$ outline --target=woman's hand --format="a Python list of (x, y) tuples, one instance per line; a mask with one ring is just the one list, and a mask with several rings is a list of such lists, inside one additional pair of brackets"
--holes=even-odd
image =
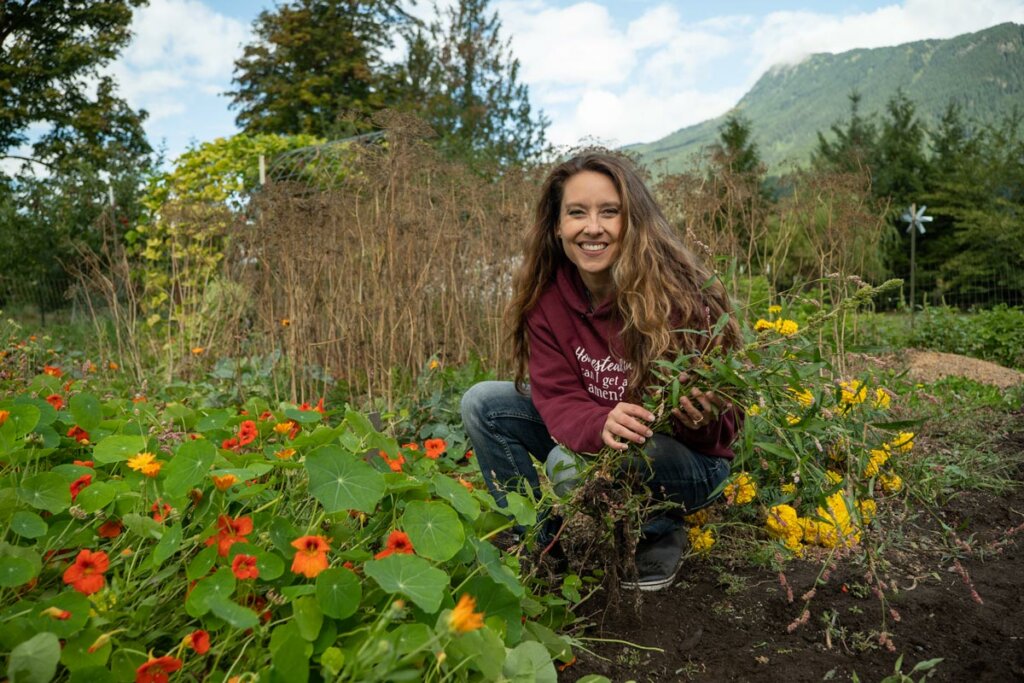
[(654, 432), (646, 425), (655, 419), (654, 415), (641, 406), (635, 404), (620, 402), (612, 409), (607, 418), (601, 433), (601, 437), (604, 444), (618, 451), (625, 451), (629, 445), (620, 439), (642, 445)]
[[(679, 407), (672, 409), (672, 414), (686, 429), (695, 430), (705, 427), (708, 423), (717, 420), (719, 415), (731, 408), (731, 404), (713, 392), (701, 390), (695, 387), (690, 390), (690, 396), (680, 396)], [(689, 380), (689, 376), (685, 373), (680, 373), (679, 380), (681, 384), (686, 384)]]

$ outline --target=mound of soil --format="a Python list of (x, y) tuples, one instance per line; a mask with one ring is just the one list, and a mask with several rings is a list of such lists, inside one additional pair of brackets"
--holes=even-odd
[(1024, 383), (1024, 373), (991, 362), (950, 353), (909, 349), (904, 352), (906, 364), (909, 368), (909, 376), (919, 382), (929, 383), (948, 376), (958, 376), (1005, 389)]
[[(849, 681), (855, 672), (861, 681), (878, 681), (893, 672), (897, 657), (902, 655), (905, 674), (918, 662), (942, 657), (932, 681), (1023, 681), (1024, 675), (1024, 490), (1020, 485), (1006, 496), (977, 492), (959, 494), (939, 514), (943, 524), (957, 530), (962, 555), (959, 565), (938, 532), (938, 521), (922, 514), (920, 519), (885, 520), (901, 533), (875, 562), (886, 599), (884, 606), (874, 593), (875, 579), (862, 562), (842, 561), (823, 584), (817, 581), (822, 571), (822, 562), (802, 561), (788, 564), (783, 577), (764, 569), (737, 567), (690, 559), (673, 588), (644, 596), (636, 610), (629, 599), (608, 610), (597, 599), (585, 616), (594, 625), (582, 635), (590, 652), (579, 652), (577, 662), (560, 674), (561, 681), (574, 681), (588, 673), (600, 673), (615, 681)], [(1024, 444), (1024, 416), (1020, 414), (999, 447), (1020, 464)], [(1024, 465), (1016, 465), (1015, 480), (1024, 483)], [(891, 650), (878, 635), (884, 630), (891, 636)], [(806, 605), (810, 616), (800, 623)], [(818, 584), (813, 598), (805, 595)]]

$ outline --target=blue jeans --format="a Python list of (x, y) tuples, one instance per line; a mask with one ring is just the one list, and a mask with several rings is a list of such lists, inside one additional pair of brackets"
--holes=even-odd
[[(519, 394), (511, 382), (486, 381), (472, 386), (462, 398), (461, 409), (464, 426), (472, 444), (477, 461), (490, 492), (500, 506), (505, 507), (505, 490), (526, 490), (540, 498), (540, 481), (531, 456), (549, 463), (560, 463), (558, 467), (548, 466), (549, 476), (553, 473), (557, 491), (565, 482), (574, 482), (575, 464), (571, 456), (555, 444), (528, 394)], [(688, 513), (703, 508), (714, 500), (713, 493), (729, 473), (729, 460), (697, 453), (669, 435), (657, 434), (644, 445), (645, 458), (639, 457), (623, 466), (641, 472), (656, 502), (671, 502), (681, 506), (681, 511)], [(648, 521), (643, 528), (644, 535), (650, 537), (661, 535), (679, 526), (678, 516), (660, 516)]]

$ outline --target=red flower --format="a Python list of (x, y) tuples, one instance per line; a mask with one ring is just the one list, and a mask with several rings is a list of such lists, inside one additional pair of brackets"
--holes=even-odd
[(56, 410), (61, 410), (64, 406), (64, 401), (62, 397), (58, 394), (52, 394), (47, 396), (45, 400)]
[(64, 583), (70, 585), (77, 591), (87, 596), (97, 592), (102, 589), (105, 584), (105, 578), (103, 574), (109, 567), (108, 555), (102, 551), (93, 552), (87, 549), (82, 549), (77, 556), (73, 564), (66, 569), (63, 575)]
[(414, 548), (407, 534), (399, 530), (395, 530), (390, 533), (387, 541), (385, 549), (375, 555), (375, 559), (381, 559), (393, 554), (414, 554)]
[(90, 439), (89, 433), (77, 425), (73, 425), (67, 432), (67, 436), (82, 444), (88, 444)]
[(53, 377), (58, 378), (62, 377), (63, 373), (59, 368), (55, 366), (45, 365), (43, 368), (43, 373)]
[(97, 528), (97, 534), (103, 538), (115, 538), (122, 532), (123, 526), (121, 522), (117, 520), (108, 520)]
[(92, 475), (86, 474), (80, 477), (70, 484), (70, 490), (72, 501), (76, 499), (81, 490), (89, 486), (92, 482)]
[(151, 658), (146, 662), (139, 666), (136, 671), (136, 683), (167, 683), (169, 680), (168, 674), (177, 671), (182, 668), (182, 661), (170, 655), (166, 655), (158, 658)]
[(75, 465), (89, 468), (93, 468), (95, 463), (91, 460), (74, 460), (73, 463)]
[(416, 442), (411, 442), (402, 445), (400, 448), (415, 451), (419, 451), (419, 446)]
[(243, 446), (247, 445), (256, 439), (258, 435), (258, 431), (256, 423), (251, 420), (245, 420), (240, 424), (237, 438), (239, 445)]
[(158, 499), (151, 507), (151, 511), (153, 520), (159, 523), (163, 522), (173, 509), (169, 504), (163, 503)]
[(328, 567), (327, 553), (329, 549), (329, 542), (321, 536), (307, 535), (294, 540), (291, 544), (298, 551), (295, 555), (291, 568), (292, 572), (303, 575), (309, 578), (314, 578)]
[(318, 401), (317, 405), (313, 409), (317, 412), (323, 415), (325, 414), (324, 399), (322, 396)]
[(426, 451), (425, 456), (430, 459), (438, 459), (446, 450), (446, 442), (442, 439), (437, 438), (433, 439), (427, 439), (424, 443)]
[(232, 570), (236, 578), (240, 580), (255, 579), (259, 577), (259, 570), (257, 566), (257, 558), (251, 555), (239, 554), (234, 559), (232, 563)]
[(273, 413), (269, 410), (266, 410), (259, 415), (259, 419), (264, 421), (269, 419), (273, 417)]
[(390, 469), (394, 472), (403, 472), (402, 465), (406, 462), (404, 457), (400, 452), (394, 460), (390, 458), (385, 451), (379, 450), (378, 454), (386, 461)]
[(184, 645), (194, 650), (198, 655), (204, 655), (210, 650), (210, 638), (208, 632), (202, 629), (198, 629), (187, 635), (183, 640)]
[(237, 452), (241, 451), (241, 445), (238, 438), (232, 437), (222, 441), (222, 448), (226, 450), (231, 450)]
[(247, 542), (246, 536), (252, 532), (253, 524), (250, 517), (245, 516), (234, 519), (222, 514), (217, 523), (219, 529), (217, 535), (206, 540), (207, 547), (217, 542), (218, 556), (227, 557), (231, 547), (235, 542)]

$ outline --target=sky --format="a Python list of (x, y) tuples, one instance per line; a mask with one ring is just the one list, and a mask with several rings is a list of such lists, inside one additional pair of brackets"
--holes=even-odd
[[(678, 129), (726, 113), (768, 68), (776, 64), (796, 63), (810, 54), (887, 46), (923, 39), (946, 38), (1009, 21), (1024, 24), (1024, 0), (743, 0), (708, 2), (701, 0), (492, 0), (521, 67), (521, 80), (529, 87), (531, 104), (550, 118), (549, 140), (558, 145), (573, 145), (584, 139), (613, 146), (656, 140)], [(238, 132), (227, 96), (236, 59), (251, 36), (251, 25), (261, 9), (274, 7), (272, 0), (152, 0), (133, 18), (134, 39), (110, 68), (129, 104), (150, 112), (145, 127), (152, 143), (172, 160), (191, 145)], [(430, 0), (419, 0), (412, 13), (428, 20), (433, 13)]]

